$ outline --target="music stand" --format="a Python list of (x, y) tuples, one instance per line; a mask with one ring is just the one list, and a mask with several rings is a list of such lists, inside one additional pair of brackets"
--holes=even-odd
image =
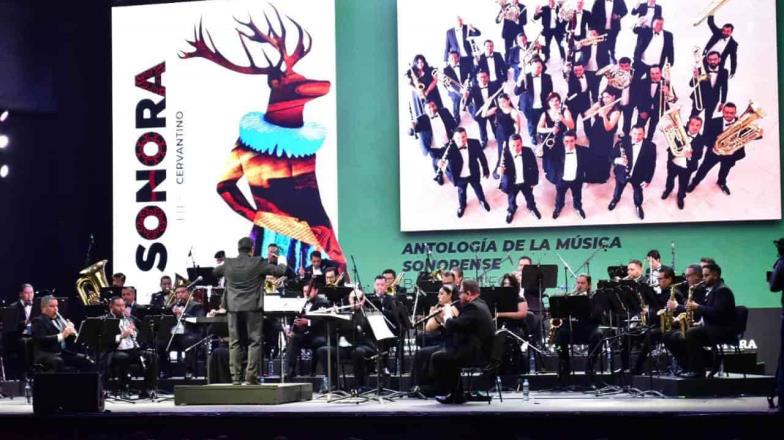
[[(319, 309), (319, 310), (306, 313), (305, 316), (308, 319), (322, 320), (325, 324), (327, 340), (327, 396), (326, 394), (327, 403), (333, 402), (332, 395), (332, 389), (331, 378), (332, 380), (331, 345), (331, 323), (334, 321), (339, 323), (343, 321), (351, 321), (351, 315), (337, 313), (336, 308), (330, 308), (328, 309)], [(339, 353), (340, 349), (339, 340), (335, 347), (339, 363)]]
[(519, 294), (513, 287), (499, 287), (494, 286), (490, 287), (480, 287), (480, 297), (487, 303), (488, 307), (492, 312), (494, 317), (496, 316), (498, 312), (513, 312), (517, 310), (517, 305)]
[(543, 301), (543, 293), (546, 288), (553, 288), (557, 286), (557, 281), (558, 265), (551, 265), (531, 264), (524, 267), (521, 273), (521, 287), (535, 286), (538, 288), (540, 313), (540, 334), (542, 339), (543, 347), (548, 346), (543, 343), (546, 334), (545, 327), (545, 309)]
[(2, 323), (2, 333), (10, 333), (17, 332), (20, 324), (19, 313), (17, 307), (12, 306), (10, 307), (0, 307), (0, 323)]
[(217, 286), (219, 283), (218, 277), (213, 273), (214, 267), (192, 267), (188, 268), (186, 272), (189, 280), (195, 280), (200, 277), (202, 278), (201, 285), (210, 286)]

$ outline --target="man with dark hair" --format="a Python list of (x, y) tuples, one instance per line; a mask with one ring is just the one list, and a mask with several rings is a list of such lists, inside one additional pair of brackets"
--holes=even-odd
[(701, 256), (699, 265), (703, 268), (707, 265), (710, 264), (716, 264), (716, 260), (710, 257), (702, 257)]
[[(313, 311), (325, 308), (329, 306), (329, 302), (325, 296), (319, 294), (319, 286), (314, 281), (303, 285), (303, 295), (307, 299), (301, 310), (300, 314), (293, 322), (290, 332), (290, 337), (287, 349), (286, 375), (289, 377), (295, 376), (295, 369), (298, 356), (302, 348), (310, 348), (315, 355), (319, 347), (326, 345), (326, 334), (324, 331), (324, 324), (323, 320), (312, 320), (307, 318), (306, 314)], [(317, 357), (313, 355), (313, 362), (311, 366), (312, 373), (316, 371)], [(327, 271), (332, 271), (335, 269), (331, 268)]]
[[(693, 91), (691, 95), (692, 101), (692, 110), (691, 114), (697, 116), (704, 111), (706, 120), (710, 119), (716, 110), (722, 111), (728, 95), (728, 81), (729, 75), (726, 69), (720, 66), (721, 57), (717, 51), (711, 51), (707, 56), (704, 63), (705, 69), (706, 77), (697, 83), (696, 80), (700, 73), (695, 69), (694, 74), (690, 82)], [(696, 93), (700, 93), (703, 110), (697, 109)]]
[(553, 219), (558, 219), (565, 204), (566, 191), (571, 191), (572, 203), (576, 212), (585, 220), (586, 215), (582, 207), (582, 190), (589, 159), (586, 155), (589, 149), (576, 145), (576, 131), (570, 130), (564, 134), (562, 146), (556, 148), (554, 155), (554, 172), (556, 191)]
[(116, 375), (122, 388), (126, 387), (130, 381), (129, 373), (131, 364), (139, 364), (144, 371), (144, 388), (140, 397), (148, 397), (150, 392), (154, 391), (155, 378), (158, 373), (156, 353), (143, 350), (138, 341), (138, 330), (141, 326), (141, 322), (126, 311), (127, 305), (126, 301), (122, 298), (114, 296), (109, 300), (109, 312), (105, 318), (119, 320), (120, 333), (115, 335), (114, 344), (110, 346), (106, 355), (107, 377)]
[(543, 48), (546, 63), (550, 58), (550, 47), (554, 38), (562, 60), (565, 60), (565, 52), (562, 43), (565, 33), (565, 24), (558, 17), (560, 7), (555, 0), (548, 0), (547, 4), (543, 6), (541, 5), (537, 6), (532, 20), (541, 20), (543, 29), (542, 34), (545, 38), (545, 43)]
[[(481, 148), (485, 148), (488, 141), (487, 129), (488, 123), (493, 129), (493, 115), (488, 115), (488, 111), (496, 107), (495, 101), (488, 102), (499, 90), (501, 86), (498, 84), (490, 82), (488, 72), (480, 70), (476, 74), (476, 84), (467, 88), (464, 92), (464, 97), (466, 101), (466, 105), (471, 109), (471, 114), (478, 125), (481, 145)], [(455, 132), (459, 131), (463, 127), (458, 127)]]
[(664, 267), (661, 262), (661, 256), (659, 250), (653, 249), (646, 254), (646, 259), (648, 267), (645, 273), (646, 282), (649, 286), (653, 287), (655, 291), (659, 292), (659, 271)]
[(322, 276), (327, 267), (334, 267), (335, 263), (322, 257), (322, 252), (315, 250), (310, 253), (310, 262), (311, 264), (305, 267), (300, 267), (300, 276), (306, 281), (308, 281), (314, 277)]
[(633, 31), (637, 36), (637, 40), (634, 52), (634, 77), (638, 79), (648, 72), (651, 67), (662, 67), (667, 63), (674, 66), (674, 46), (673, 35), (671, 32), (663, 30), (664, 20), (662, 17), (654, 17), (651, 27), (641, 26), (635, 25)]
[(225, 251), (221, 250), (219, 250), (214, 254), (214, 258), (216, 261), (216, 265), (218, 265), (223, 264), (223, 263), (225, 259)]
[[(778, 413), (784, 413), (784, 294), (782, 294), (781, 301), (782, 306), (780, 336), (780, 341), (777, 370), (776, 375), (776, 386), (775, 393), (778, 399)], [(773, 266), (773, 270), (769, 279), (769, 287), (771, 292), (784, 292), (784, 238), (773, 241), (777, 250), (777, 259)]]
[(26, 367), (26, 361), (24, 355), (25, 351), (25, 347), (28, 342), (31, 335), (31, 321), (41, 312), (33, 308), (34, 289), (31, 284), (25, 283), (20, 286), (18, 294), (18, 300), (10, 304), (9, 308), (16, 311), (17, 318), (17, 326), (15, 329), (7, 328), (2, 333), (2, 341), (0, 345), (5, 351), (6, 373), (9, 378), (20, 379), (24, 378)]
[[(390, 288), (397, 279), (397, 273), (392, 269), (388, 268), (383, 271), (381, 275), (384, 279), (386, 283), (387, 288)], [(395, 287), (394, 294), (398, 294), (405, 293), (406, 289), (400, 285), (400, 281)]]
[(485, 365), (490, 359), (494, 336), (494, 331), (491, 314), (486, 303), (480, 297), (480, 290), (477, 282), (470, 280), (464, 280), (460, 289), (460, 313), (458, 317), (445, 320), (444, 326), (445, 335), (448, 341), (445, 348), (434, 353), (431, 358), (430, 376), (436, 381), (439, 394), (436, 398), (439, 403), (461, 403), (465, 401), (462, 392), (459, 372), (461, 367), (473, 365)]
[(738, 44), (732, 35), (734, 31), (734, 25), (730, 23), (726, 23), (720, 28), (716, 25), (714, 15), (709, 15), (707, 22), (712, 34), (705, 47), (703, 55), (710, 52), (715, 52), (721, 55), (721, 67), (724, 67), (727, 59), (730, 58), (730, 78), (734, 77), (737, 69), (737, 54)]
[(716, 141), (721, 134), (726, 131), (737, 122), (737, 109), (735, 103), (727, 102), (722, 110), (722, 118), (716, 118), (711, 120), (706, 127), (704, 132), (706, 140), (706, 144), (711, 147), (707, 149), (704, 159), (688, 187), (686, 192), (692, 192), (701, 181), (705, 178), (707, 174), (716, 164), (720, 164), (717, 183), (722, 192), (729, 196), (731, 193), (727, 183), (727, 178), (732, 168), (737, 162), (745, 157), (745, 146), (738, 149), (733, 153), (729, 155), (720, 155), (714, 150)]
[(691, 174), (697, 169), (705, 148), (705, 142), (703, 137), (700, 133), (702, 126), (702, 120), (697, 116), (691, 116), (685, 130), (691, 144), (691, 150), (686, 152), (683, 156), (679, 157), (674, 156), (671, 150), (667, 149), (668, 158), (667, 165), (667, 174), (664, 192), (661, 197), (663, 201), (668, 198), (674, 187), (676, 178), (678, 182), (677, 201), (677, 205), (679, 209), (684, 209), (684, 202)]
[(501, 87), (507, 78), (508, 70), (503, 56), (499, 53), (494, 52), (494, 45), (493, 41), (488, 39), (484, 43), (485, 51), (480, 57), (477, 64), (476, 70), (488, 73), (490, 84), (494, 84), (498, 87)]
[(585, 118), (584, 114), (591, 106), (593, 99), (599, 99), (596, 97), (591, 98), (591, 93), (592, 89), (585, 71), (585, 67), (581, 62), (576, 61), (567, 78), (568, 90), (568, 95), (570, 99), (567, 99), (566, 105), (572, 114), (575, 125), (574, 131), (576, 132), (578, 117), (582, 118), (584, 132), (587, 136), (590, 132), (590, 118)]
[(457, 212), (457, 218), (462, 217), (465, 211), (467, 202), (467, 185), (471, 185), (478, 199), (479, 203), (486, 211), (490, 211), (490, 206), (487, 201), (481, 185), (481, 177), (487, 179), (490, 174), (487, 159), (477, 139), (469, 139), (466, 130), (462, 127), (458, 127), (455, 131), (453, 138), (455, 148), (450, 148), (446, 161), (440, 161), (438, 166), (442, 167), (448, 164), (448, 170), (451, 180), (458, 190), (458, 198), (459, 206)]
[(232, 383), (238, 386), (241, 382), (242, 348), (247, 345), (248, 361), (244, 380), (249, 384), (258, 384), (261, 361), (262, 328), (264, 303), (263, 282), (266, 275), (282, 276), (285, 271), (284, 267), (271, 265), (259, 257), (252, 256), (253, 243), (247, 236), (238, 241), (239, 255), (235, 258), (227, 258), (224, 264), (215, 268), (214, 272), (217, 277), (226, 276), (226, 289), (223, 296), (221, 307), (228, 311), (228, 324), (230, 343), (230, 364)]
[[(705, 289), (702, 285), (702, 267), (698, 264), (691, 264), (686, 269), (684, 273), (686, 284), (681, 286), (675, 295), (679, 295), (680, 299), (676, 296), (676, 299), (667, 301), (667, 309), (671, 311), (674, 317), (686, 312), (685, 303), (691, 299), (691, 300), (699, 304), (705, 304)], [(681, 368), (688, 370), (688, 359), (686, 349), (685, 340), (682, 332), (679, 328), (675, 328), (670, 332), (663, 336), (663, 341), (666, 347), (672, 354)]]
[(59, 315), (58, 300), (54, 296), (48, 295), (40, 299), (41, 314), (32, 321), (31, 330), (34, 347), (34, 361), (43, 365), (46, 371), (61, 371), (67, 367), (75, 368), (80, 371), (88, 371), (94, 368), (94, 363), (84, 355), (75, 351), (74, 343), (78, 332), (70, 321), (66, 321)]
[(172, 291), (172, 281), (171, 277), (167, 275), (163, 275), (160, 279), (160, 286), (161, 290), (151, 295), (150, 305), (154, 308), (159, 309), (163, 309), (166, 299)]
[(614, 157), (614, 172), (616, 184), (612, 200), (607, 209), (612, 211), (620, 200), (627, 183), (631, 184), (634, 192), (633, 197), (636, 212), (640, 220), (644, 220), (644, 212), (642, 208), (643, 198), (643, 189), (650, 185), (654, 175), (656, 160), (656, 146), (651, 142), (645, 139), (645, 129), (639, 125), (632, 128), (630, 137), (622, 140), (616, 144), (611, 157)]
[[(443, 107), (439, 108), (437, 102), (430, 100), (425, 107), (425, 112), (412, 122), (414, 132), (419, 133), (419, 138), (421, 151), (424, 156), (429, 156), (434, 172), (438, 170), (438, 160), (443, 156), (444, 150), (449, 144), (452, 138), (454, 131), (458, 124), (449, 112)], [(443, 175), (438, 174), (438, 181), (439, 185), (443, 185)], [(459, 112), (456, 118), (459, 118)]]
[(447, 66), (443, 70), (444, 75), (449, 78), (449, 85), (446, 89), (452, 102), (452, 111), (451, 115), (454, 120), (460, 120), (461, 110), (461, 105), (463, 102), (462, 89), (467, 87), (473, 76), (473, 65), (470, 57), (463, 59), (457, 51), (450, 51), (449, 58)]
[(500, 186), (501, 190), (507, 194), (508, 205), (506, 219), (506, 223), (511, 223), (517, 209), (517, 194), (522, 191), (528, 210), (540, 219), (541, 215), (537, 208), (533, 193), (533, 187), (538, 184), (539, 176), (538, 165), (533, 151), (529, 148), (524, 147), (520, 134), (512, 134), (509, 140), (510, 148), (503, 150), (503, 159), (499, 165), (497, 172), (502, 175)]
[(631, 259), (627, 265), (627, 276), (626, 278), (639, 283), (643, 281), (642, 264), (640, 260), (635, 259)]
[(548, 96), (553, 92), (553, 83), (551, 75), (544, 73), (544, 64), (539, 58), (534, 58), (531, 63), (531, 73), (525, 74), (522, 72), (513, 90), (514, 94), (520, 96), (518, 106), (525, 116), (527, 121), (528, 132), (531, 140), (536, 140), (536, 127), (542, 114), (545, 110)]
[(126, 280), (126, 275), (118, 272), (112, 275), (112, 287), (120, 287), (120, 288), (124, 287)]
[(703, 325), (693, 327), (685, 334), (686, 349), (688, 356), (688, 365), (690, 372), (683, 376), (693, 378), (702, 378), (705, 374), (703, 347), (715, 345), (719, 341), (725, 339), (737, 332), (736, 314), (734, 294), (721, 278), (721, 268), (715, 264), (707, 264), (703, 269), (703, 275), (706, 291), (704, 304), (699, 304), (695, 301), (686, 302), (686, 310), (694, 313), (695, 322), (703, 321)]
[[(593, 301), (590, 316), (579, 318), (573, 323), (563, 322), (556, 331), (555, 340), (559, 360), (557, 373), (559, 380), (563, 380), (571, 373), (570, 354), (569, 348), (570, 344), (588, 344), (588, 355), (585, 371), (590, 378), (594, 375), (594, 365), (600, 353), (599, 346), (601, 342), (602, 334), (599, 328), (602, 318), (603, 311), (599, 304)], [(591, 284), (591, 276), (586, 274), (579, 274), (575, 281), (575, 292), (571, 295), (576, 295), (592, 297)]]

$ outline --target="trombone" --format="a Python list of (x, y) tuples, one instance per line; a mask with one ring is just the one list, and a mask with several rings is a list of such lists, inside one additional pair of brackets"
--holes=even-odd
[[(671, 84), (671, 65), (669, 60), (662, 69), (662, 77), (659, 88), (659, 118), (661, 119), (666, 112), (666, 105), (677, 102), (678, 98)], [(665, 95), (664, 87), (667, 86), (667, 92)]]
[(694, 103), (696, 111), (700, 111), (704, 110), (704, 106), (700, 83), (708, 78), (703, 61), (704, 58), (701, 52), (702, 52), (699, 46), (695, 46), (693, 52), (695, 64), (695, 69), (698, 73), (694, 75), (692, 88), (694, 96)]
[(728, 2), (730, 0), (714, 0), (706, 9), (697, 21), (694, 22), (693, 25), (695, 27), (699, 25), (706, 20), (709, 16), (713, 16), (717, 10)]

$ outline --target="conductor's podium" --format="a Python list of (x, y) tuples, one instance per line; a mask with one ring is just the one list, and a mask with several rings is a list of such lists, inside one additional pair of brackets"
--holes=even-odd
[(175, 386), (174, 392), (176, 405), (272, 405), (311, 400), (313, 392), (312, 383), (285, 383), (283, 384), (236, 385), (227, 384), (189, 385)]

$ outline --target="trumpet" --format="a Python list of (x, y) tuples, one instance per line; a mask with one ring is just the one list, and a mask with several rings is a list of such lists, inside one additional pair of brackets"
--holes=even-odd
[(596, 45), (606, 40), (607, 34), (603, 34), (601, 35), (593, 36), (589, 36), (581, 40), (575, 41), (575, 48), (578, 49), (588, 46)]
[(592, 108), (585, 112), (582, 119), (587, 119), (591, 118), (595, 116), (604, 110), (612, 107), (618, 103), (623, 99), (619, 98), (610, 103), (600, 107), (596, 108)]
[(714, 0), (706, 9), (703, 13), (698, 20), (693, 23), (695, 27), (699, 25), (703, 22), (710, 16), (714, 15), (717, 10), (728, 2), (730, 0)]

